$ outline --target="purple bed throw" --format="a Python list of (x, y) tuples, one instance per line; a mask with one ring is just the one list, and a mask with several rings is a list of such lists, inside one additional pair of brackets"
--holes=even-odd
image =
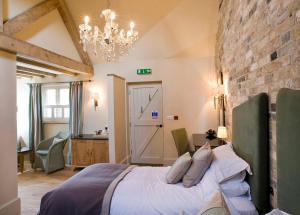
[(39, 215), (97, 215), (104, 214), (101, 209), (105, 209), (105, 214), (109, 213), (110, 203), (114, 189), (130, 170), (129, 165), (115, 164), (96, 164), (88, 167), (72, 177), (55, 189), (45, 194), (42, 198), (40, 208)]

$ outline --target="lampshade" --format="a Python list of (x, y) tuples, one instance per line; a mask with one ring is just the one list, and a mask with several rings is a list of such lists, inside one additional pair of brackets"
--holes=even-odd
[(223, 139), (227, 138), (227, 128), (223, 126), (219, 126), (218, 129), (217, 133), (217, 137)]

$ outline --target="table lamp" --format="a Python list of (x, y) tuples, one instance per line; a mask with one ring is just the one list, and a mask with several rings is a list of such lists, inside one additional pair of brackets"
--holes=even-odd
[(223, 126), (220, 126), (218, 127), (217, 136), (220, 140), (221, 138), (221, 144), (225, 144), (225, 140), (227, 137), (227, 128)]

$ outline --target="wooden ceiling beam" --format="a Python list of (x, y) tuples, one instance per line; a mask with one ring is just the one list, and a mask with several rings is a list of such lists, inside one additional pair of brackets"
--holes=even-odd
[(32, 79), (34, 77), (32, 76), (22, 74), (18, 74), (17, 72), (16, 76), (17, 78), (20, 77)]
[(66, 3), (65, 0), (58, 0), (59, 2), (58, 10), (67, 29), (70, 35), (74, 45), (83, 63), (92, 66), (92, 63), (87, 52), (84, 51), (82, 45), (78, 42), (80, 41), (80, 37), (78, 28), (75, 23), (70, 12)]
[(3, 32), (3, 0), (0, 0), (0, 32)]
[(32, 73), (21, 71), (17, 69), (17, 73), (15, 74), (19, 75), (17, 74), (24, 75), (33, 76), (43, 78), (45, 78), (45, 76), (40, 74)]
[(4, 33), (8, 34), (9, 35), (13, 35), (21, 31), (43, 16), (47, 14), (58, 7), (59, 3), (58, 0), (46, 0), (36, 5), (28, 10), (4, 23)]
[(60, 66), (77, 71), (78, 71), (85, 74), (93, 74), (93, 67), (74, 60), (58, 54), (54, 52), (48, 50), (29, 43), (12, 37), (7, 35), (3, 33), (0, 33), (0, 49), (9, 52), (29, 57), (37, 61), (39, 60), (41, 61)]
[(19, 56), (17, 56), (17, 62), (18, 62), (22, 63), (39, 67), (59, 73), (71, 76), (75, 76), (78, 74), (61, 68), (46, 64), (36, 61)]
[(21, 66), (17, 66), (17, 71), (26, 72), (31, 74), (35, 74), (40, 75), (51, 77), (56, 77), (57, 75), (53, 73), (43, 71), (34, 69)]

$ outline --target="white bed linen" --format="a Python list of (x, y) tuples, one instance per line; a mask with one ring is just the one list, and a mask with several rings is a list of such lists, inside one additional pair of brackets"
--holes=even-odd
[[(219, 188), (212, 176), (213, 172), (211, 171), (207, 171), (200, 183), (196, 186), (189, 188), (185, 188), (181, 183), (175, 184), (166, 184), (166, 174), (170, 167), (136, 167), (120, 182), (115, 191), (112, 199), (110, 215), (156, 215), (160, 214), (171, 215), (178, 215), (182, 211), (186, 215), (196, 215), (208, 202)], [(231, 211), (235, 210), (235, 204), (231, 204)], [(248, 203), (252, 203), (248, 199)], [(247, 213), (244, 215), (251, 215)]]
[(253, 203), (250, 201), (248, 196), (241, 196), (239, 197), (225, 197), (225, 200), (230, 210), (231, 214), (232, 215), (258, 215), (258, 213)]

